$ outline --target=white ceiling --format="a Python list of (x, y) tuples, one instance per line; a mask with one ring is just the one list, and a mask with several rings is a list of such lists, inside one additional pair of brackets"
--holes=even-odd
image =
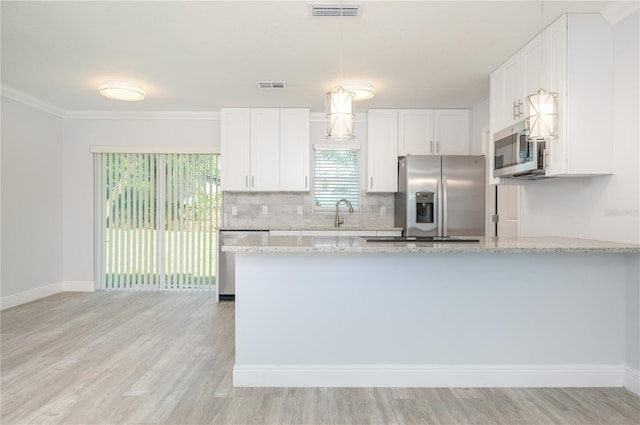
[[(339, 81), (339, 36), (340, 18), (343, 25), (343, 80), (366, 80), (375, 84), (377, 97), (358, 105), (360, 111), (370, 108), (471, 107), (489, 97), (489, 73), (540, 31), (540, 1), (360, 1), (361, 9), (359, 17), (311, 18), (308, 1), (173, 1), (1, 2), (2, 84), (68, 111), (216, 111), (221, 107), (308, 107), (317, 112), (324, 110), (324, 94)], [(143, 85), (149, 95), (145, 101), (136, 103), (119, 102), (101, 97), (97, 92), (98, 83), (108, 79), (126, 79)], [(544, 26), (564, 12), (598, 12), (618, 2), (604, 1), (548, 1), (544, 1)], [(258, 90), (256, 80), (285, 80), (288, 88), (279, 92)], [(336, 1), (323, 2), (338, 5)]]

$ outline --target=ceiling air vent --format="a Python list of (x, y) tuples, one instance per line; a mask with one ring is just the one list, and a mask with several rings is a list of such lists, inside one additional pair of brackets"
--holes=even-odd
[(281, 89), (285, 89), (285, 82), (283, 81), (257, 81), (256, 83), (260, 89), (264, 90)]
[(358, 16), (359, 6), (353, 5), (334, 6), (332, 5), (322, 5), (312, 4), (311, 9), (312, 16), (317, 17), (324, 17), (347, 16), (351, 16), (353, 17)]

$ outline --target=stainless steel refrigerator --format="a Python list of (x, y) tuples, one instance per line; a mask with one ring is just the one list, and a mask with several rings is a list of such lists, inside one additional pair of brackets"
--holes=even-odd
[(484, 156), (443, 156), (421, 155), (419, 156), (408, 156), (399, 160), (399, 170), (398, 191), (395, 196), (395, 227), (403, 227), (403, 236), (485, 236), (485, 190), (486, 184)]

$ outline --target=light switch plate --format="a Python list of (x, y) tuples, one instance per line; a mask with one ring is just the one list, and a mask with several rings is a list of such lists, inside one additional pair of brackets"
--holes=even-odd
[(297, 206), (297, 213), (298, 215), (302, 215), (303, 214), (303, 210), (302, 206)]
[(386, 208), (385, 206), (381, 206), (380, 211), (380, 215), (382, 216), (386, 216)]
[(237, 206), (232, 206), (231, 209), (231, 215), (233, 216), (237, 216), (238, 213)]
[(262, 214), (268, 214), (268, 207), (267, 205), (263, 205), (261, 209)]

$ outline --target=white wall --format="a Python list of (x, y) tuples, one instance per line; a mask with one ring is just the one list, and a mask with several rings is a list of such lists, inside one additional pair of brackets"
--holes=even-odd
[(2, 237), (1, 242), (2, 264), (1, 287), (3, 301), (13, 295), (33, 291), (43, 287), (60, 284), (63, 280), (63, 253), (61, 249), (63, 236), (62, 173), (63, 120), (58, 117), (2, 96), (1, 167), (1, 185), (2, 206), (1, 217)]
[(526, 236), (549, 235), (589, 238), (640, 244), (639, 194), (640, 190), (640, 156), (639, 145), (640, 135), (638, 121), (640, 115), (639, 102), (640, 89), (639, 84), (639, 13), (637, 12), (615, 25), (614, 30), (614, 119), (614, 140), (603, 140), (602, 143), (613, 143), (615, 152), (615, 175), (586, 178), (552, 179), (526, 183), (523, 188), (521, 210), (521, 235)]
[(473, 107), (471, 115), (471, 127), (470, 150), (470, 155), (481, 155), (483, 152), (482, 133), (482, 129), (489, 126), (490, 116), (490, 101), (488, 97), (487, 99)]
[(64, 123), (64, 155), (62, 175), (63, 222), (64, 236), (61, 244), (64, 255), (63, 275), (66, 281), (81, 282), (93, 282), (94, 245), (93, 230), (93, 160), (90, 152), (91, 146), (166, 147), (186, 148), (201, 147), (219, 147), (219, 121), (211, 119), (66, 119)]

